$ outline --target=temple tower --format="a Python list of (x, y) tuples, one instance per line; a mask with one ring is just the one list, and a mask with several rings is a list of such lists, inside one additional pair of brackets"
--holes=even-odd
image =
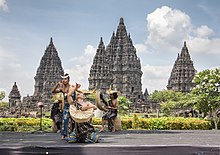
[(39, 67), (37, 68), (37, 72), (35, 77), (33, 78), (35, 79), (34, 92), (33, 96), (28, 96), (23, 98), (23, 102), (24, 102), (30, 105), (30, 107), (33, 107), (29, 104), (35, 105), (36, 107), (36, 102), (42, 101), (46, 106), (47, 105), (45, 108), (50, 111), (50, 107), (49, 106), (51, 101), (52, 95), (51, 89), (52, 91), (52, 89), (58, 81), (61, 81), (61, 79), (60, 75), (64, 75), (64, 71), (62, 67), (61, 61), (58, 55), (58, 53), (53, 43), (53, 41), (51, 37), (50, 42), (46, 49), (42, 58), (41, 59)]
[(96, 55), (94, 56), (93, 63), (90, 70), (89, 85), (89, 90), (96, 89), (98, 89), (102, 91), (109, 89), (110, 84), (111, 86), (112, 80), (112, 75), (109, 69), (109, 66), (104, 44), (102, 39), (101, 37), (100, 42), (98, 48), (96, 52)]
[(52, 39), (51, 37), (50, 41), (49, 45), (48, 45), (42, 58), (41, 57), (40, 65), (37, 70), (36, 76), (34, 77), (35, 81), (35, 85), (34, 96), (46, 95), (51, 94), (51, 90), (55, 83), (61, 80), (60, 74), (61, 75), (65, 74), (64, 73), (62, 66), (61, 61), (58, 55), (58, 53), (53, 43)]
[[(94, 58), (89, 77), (89, 89), (94, 89), (96, 85), (99, 88), (103, 88), (102, 92), (106, 92), (106, 88), (110, 88), (114, 90), (120, 91), (122, 95), (127, 97), (133, 102), (143, 98), (142, 89), (142, 85), (141, 80), (142, 74), (140, 60), (137, 56), (135, 47), (134, 47), (129, 33), (128, 35), (127, 33), (123, 18), (120, 18), (119, 24), (117, 28), (116, 34), (113, 32), (110, 42), (106, 48), (106, 50), (103, 46), (100, 53), (100, 44), (98, 49)], [(94, 78), (94, 70), (99, 74), (98, 78)], [(104, 68), (101, 73), (99, 68), (103, 68)], [(100, 67), (95, 69), (94, 68), (95, 65), (96, 66)], [(103, 74), (108, 75), (107, 77)], [(98, 62), (103, 62), (99, 64)]]
[(16, 83), (15, 81), (14, 84), (10, 93), (9, 94), (9, 108), (14, 107), (15, 107), (17, 102), (21, 102), (21, 96)]
[(194, 84), (192, 81), (196, 73), (196, 71), (193, 65), (193, 62), (190, 57), (187, 46), (186, 47), (186, 42), (184, 42), (184, 46), (182, 48), (180, 55), (178, 54), (177, 58), (174, 64), (170, 77), (168, 81), (167, 89), (170, 90), (178, 91), (186, 93), (190, 92), (190, 91), (194, 85)]

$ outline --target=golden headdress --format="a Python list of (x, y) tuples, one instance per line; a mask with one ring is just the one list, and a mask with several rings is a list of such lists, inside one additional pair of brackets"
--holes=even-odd
[(64, 98), (63, 93), (57, 93), (54, 95), (55, 101), (56, 102), (61, 102), (62, 103), (61, 106), (62, 111), (64, 107)]
[(106, 90), (107, 95), (108, 94), (119, 93), (116, 89), (114, 90), (111, 89), (111, 86), (110, 88)]

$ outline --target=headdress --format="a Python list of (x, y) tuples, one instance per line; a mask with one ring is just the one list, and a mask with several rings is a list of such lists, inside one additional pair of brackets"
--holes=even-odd
[(106, 93), (109, 94), (118, 93), (118, 91), (117, 90), (113, 90), (110, 88), (106, 90)]
[(61, 78), (68, 78), (69, 76), (69, 74), (67, 73), (63, 75), (61, 75)]
[(55, 102), (60, 102), (61, 100), (61, 108), (63, 111), (64, 105), (64, 98), (63, 93), (57, 93), (53, 96), (55, 97)]

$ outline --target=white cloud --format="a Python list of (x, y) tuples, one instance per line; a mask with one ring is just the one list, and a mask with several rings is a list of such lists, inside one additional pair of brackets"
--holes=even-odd
[(77, 57), (73, 57), (68, 60), (69, 62), (73, 62), (74, 64), (83, 65), (90, 63), (91, 63), (93, 57), (94, 57), (96, 50), (92, 45), (87, 45), (85, 49), (84, 48), (84, 52), (83, 55)]
[(4, 11), (8, 11), (8, 8), (6, 0), (0, 0), (0, 11), (2, 9)]
[(215, 38), (211, 39), (207, 38), (191, 37), (188, 43), (188, 44), (190, 48), (191, 52), (201, 54), (220, 54), (220, 38)]
[(203, 38), (207, 38), (213, 35), (214, 33), (215, 32), (206, 25), (203, 25), (199, 27), (196, 29), (196, 36), (200, 38), (200, 37)]
[(97, 48), (95, 48), (91, 45), (87, 45), (85, 51), (84, 56), (85, 54), (85, 56), (90, 58), (90, 57), (95, 55), (96, 49)]
[(187, 45), (191, 45), (191, 53), (220, 53), (219, 48), (220, 50), (220, 38), (217, 38), (214, 36), (215, 32), (210, 28), (206, 25), (202, 25), (198, 27), (196, 27), (192, 24), (189, 16), (185, 13), (179, 10), (171, 8), (167, 6), (162, 7), (157, 9), (153, 12), (147, 15), (147, 28), (149, 35), (145, 43), (141, 46), (141, 50), (145, 48), (142, 46), (146, 46), (146, 49), (152, 50), (160, 52), (178, 52), (183, 44), (183, 41), (187, 41)]
[[(180, 10), (174, 9), (167, 6), (162, 7), (157, 9), (151, 13), (146, 16), (147, 24), (148, 36), (146, 40), (143, 44), (138, 44), (134, 46), (137, 48), (138, 53), (148, 55), (147, 58), (153, 55), (159, 56), (163, 60), (165, 56), (174, 55), (180, 52), (184, 41), (187, 41), (187, 46), (191, 54), (194, 53), (201, 54), (206, 54), (206, 58), (210, 54), (220, 54), (220, 39), (214, 36), (215, 32), (210, 28), (206, 25), (202, 25), (198, 27), (194, 26), (191, 22), (190, 17), (185, 13)], [(146, 87), (150, 93), (155, 90), (160, 90), (165, 89), (173, 66), (167, 66), (171, 64), (170, 63), (165, 66), (158, 66), (142, 65), (143, 75), (143, 91)]]
[(74, 84), (76, 82), (81, 84), (81, 88), (84, 89), (88, 89), (88, 81), (89, 73), (93, 58), (95, 54), (96, 50), (92, 45), (87, 45), (82, 56), (78, 57), (74, 57), (70, 59), (70, 62), (74, 63), (75, 65), (71, 68), (66, 69), (65, 72), (69, 73), (71, 77), (71, 83)]
[(137, 55), (141, 54), (142, 53), (147, 53), (148, 52), (147, 47), (146, 45), (142, 44), (136, 44), (134, 45), (137, 50)]
[(167, 51), (169, 51), (169, 47), (177, 46), (178, 47), (182, 44), (183, 40), (185, 40), (190, 32), (192, 27), (190, 19), (190, 17), (183, 12), (179, 10), (173, 9), (169, 7), (165, 6), (158, 8), (153, 12), (147, 15), (147, 27), (149, 34), (149, 35), (146, 41), (146, 45), (151, 47), (157, 50), (163, 49), (167, 49)]
[(151, 93), (155, 90), (161, 90), (166, 89), (166, 85), (168, 84), (168, 79), (170, 75), (172, 67), (173, 66), (158, 66), (144, 65), (146, 66), (142, 66), (143, 75), (142, 79), (143, 82), (142, 87), (144, 91), (146, 87), (147, 88), (149, 93)]
[(34, 86), (33, 88), (34, 83), (33, 76), (31, 73), (29, 73), (22, 69), (22, 66), (19, 64), (13, 63), (5, 66), (1, 69), (0, 84), (0, 88), (6, 92), (6, 98), (3, 100), (8, 102), (8, 96), (11, 90), (14, 83), (15, 82), (16, 82), (19, 90), (22, 96), (26, 96), (28, 94), (32, 94), (33, 92)]

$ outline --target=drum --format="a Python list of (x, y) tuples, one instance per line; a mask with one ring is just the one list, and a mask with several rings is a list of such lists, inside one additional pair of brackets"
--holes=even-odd
[(115, 124), (114, 122), (115, 126), (115, 130), (117, 131), (121, 131), (122, 130), (121, 119), (119, 115), (119, 113), (116, 118), (114, 120)]

